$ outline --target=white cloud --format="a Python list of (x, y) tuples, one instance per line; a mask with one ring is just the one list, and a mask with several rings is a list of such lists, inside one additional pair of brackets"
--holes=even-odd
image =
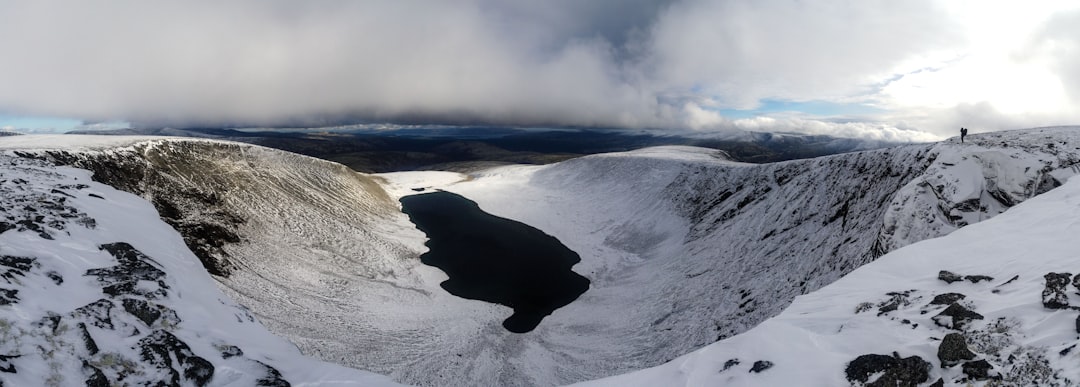
[[(1076, 120), (1080, 80), (1076, 13), (1059, 11), (1073, 6), (1070, 1), (995, 2), (911, 1), (808, 2), (793, 0), (614, 0), (582, 1), (474, 0), (455, 2), (413, 0), (331, 1), (160, 1), (115, 0), (102, 2), (0, 2), (0, 52), (19, 54), (0, 61), (0, 110), (15, 114), (182, 125), (313, 123), (342, 121), (468, 123), (717, 129), (736, 128), (784, 129), (886, 138), (921, 138), (917, 131), (949, 136), (957, 121), (995, 116), (988, 129)], [(885, 112), (856, 122), (834, 123), (832, 117), (776, 116), (734, 120), (721, 116), (716, 109), (757, 107), (763, 99), (872, 104)]]

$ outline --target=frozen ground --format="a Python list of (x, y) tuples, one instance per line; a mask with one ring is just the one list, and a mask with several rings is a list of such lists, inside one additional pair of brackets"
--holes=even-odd
[[(826, 287), (799, 298), (779, 315), (744, 333), (687, 354), (661, 366), (580, 385), (591, 386), (723, 385), (728, 386), (846, 386), (851, 379), (850, 362), (866, 354), (917, 356), (926, 362), (923, 379), (891, 379), (885, 368), (863, 375), (865, 382), (895, 383), (899, 380), (926, 385), (941, 378), (945, 385), (1066, 386), (1080, 384), (1077, 313), (1074, 308), (1080, 301), (1071, 274), (1076, 272), (1080, 223), (1080, 180), (1074, 179), (1063, 186), (1017, 206), (999, 216), (941, 237), (904, 247), (858, 269)], [(950, 367), (942, 366), (943, 337), (959, 333), (971, 356)], [(937, 317), (954, 303), (978, 314), (958, 329)], [(989, 276), (993, 279), (945, 282), (942, 270), (963, 276)], [(1064, 286), (1053, 288), (1048, 285), (1050, 273), (1064, 274)], [(966, 366), (982, 360), (991, 366), (985, 377), (976, 376), (977, 366)], [(750, 371), (759, 361), (770, 366), (758, 372)]]
[[(889, 251), (984, 220), (1057, 185), (1078, 172), (1080, 138), (1068, 127), (969, 136), (970, 144), (946, 143), (909, 146), (766, 165), (733, 164), (719, 153), (697, 148), (669, 147), (586, 157), (548, 166), (508, 166), (466, 175), (424, 172), (372, 176), (353, 173), (339, 165), (254, 146), (197, 140), (123, 139), (89, 149), (23, 140), (7, 147), (38, 157), (94, 170), (101, 178), (151, 201), (168, 224), (178, 229), (227, 296), (245, 306), (270, 330), (295, 342), (306, 355), (384, 374), (402, 383), (429, 385), (554, 385), (599, 378), (658, 365), (721, 339), (733, 337), (780, 313), (795, 297), (823, 287)], [(591, 288), (576, 301), (556, 311), (531, 333), (513, 334), (500, 327), (510, 308), (452, 297), (437, 286), (446, 275), (417, 261), (425, 238), (398, 210), (396, 199), (415, 190), (448, 189), (478, 202), (485, 211), (532, 225), (556, 237), (583, 257), (574, 270), (592, 280)], [(753, 367), (752, 355), (744, 355), (741, 365)]]
[(133, 385), (169, 380), (187, 385), (298, 385), (397, 385), (385, 377), (303, 357), (295, 346), (265, 329), (248, 311), (220, 292), (197, 258), (186, 247), (179, 233), (160, 219), (154, 207), (144, 199), (91, 180), (90, 172), (12, 155), (10, 151), (0, 153), (0, 267), (0, 385), (20, 386)]

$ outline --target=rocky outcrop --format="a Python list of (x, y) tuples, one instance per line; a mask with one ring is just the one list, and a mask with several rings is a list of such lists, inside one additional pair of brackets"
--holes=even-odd
[(981, 320), (985, 317), (969, 309), (958, 303), (952, 303), (944, 310), (932, 318), (937, 325), (947, 328), (958, 330), (963, 330), (972, 320)]
[(943, 368), (951, 367), (967, 360), (971, 360), (975, 358), (975, 354), (969, 350), (965, 339), (963, 335), (959, 333), (948, 333), (942, 340), (937, 353), (938, 358)]
[[(845, 371), (847, 380), (853, 383), (861, 383), (866, 387), (915, 387), (929, 379), (930, 363), (917, 356), (902, 358), (896, 352), (891, 355), (870, 354), (859, 356), (848, 364)], [(869, 381), (871, 376), (881, 374), (874, 381)]]
[(1065, 309), (1069, 307), (1068, 297), (1066, 293), (1066, 286), (1070, 283), (1071, 273), (1055, 273), (1051, 272), (1044, 275), (1045, 283), (1045, 287), (1042, 293), (1042, 302), (1045, 308), (1052, 309)]

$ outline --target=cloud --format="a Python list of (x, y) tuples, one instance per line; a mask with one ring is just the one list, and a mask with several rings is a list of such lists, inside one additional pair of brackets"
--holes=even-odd
[[(249, 0), (226, 2), (203, 0), (149, 2), (130, 0), (91, 2), (0, 2), (0, 52), (10, 53), (0, 63), (0, 113), (66, 117), (95, 121), (128, 121), (148, 125), (305, 125), (362, 122), (580, 126), (720, 130), (736, 128), (785, 129), (900, 138), (945, 119), (949, 107), (980, 102), (955, 99), (941, 101), (939, 118), (919, 118), (915, 112), (923, 106), (906, 99), (902, 84), (923, 85), (907, 71), (923, 67), (940, 52), (957, 52), (970, 43), (955, 10), (930, 0), (835, 2), (820, 3), (791, 0), (601, 0), (591, 1), (467, 0), (452, 2), (411, 0), (319, 1)], [(758, 107), (762, 100), (819, 101), (877, 104), (892, 115), (866, 118), (865, 123), (835, 122), (834, 117), (762, 117), (756, 120), (733, 120), (720, 116), (716, 109)], [(1073, 30), (1068, 19), (1046, 28), (1046, 36), (1065, 41)], [(1074, 62), (1055, 61), (1055, 72), (1073, 71), (1069, 82), (1078, 83)], [(1047, 58), (1065, 46), (1042, 47)]]

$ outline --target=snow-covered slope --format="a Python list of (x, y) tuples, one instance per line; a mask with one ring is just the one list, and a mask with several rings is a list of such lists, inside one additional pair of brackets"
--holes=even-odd
[(1074, 178), (1065, 185), (1015, 207), (998, 217), (960, 229), (946, 236), (904, 247), (865, 265), (832, 284), (797, 299), (788, 309), (745, 333), (729, 338), (654, 368), (588, 383), (583, 386), (723, 385), (728, 386), (839, 386), (861, 381), (871, 385), (927, 385), (941, 379), (944, 385), (1061, 386), (1080, 384), (1077, 306), (1080, 302), (1076, 278), (1080, 226), (1080, 180)]
[(286, 386), (290, 383), (317, 385), (395, 385), (385, 377), (303, 357), (293, 344), (270, 333), (243, 307), (223, 295), (175, 230), (159, 219), (155, 207), (141, 198), (91, 180), (90, 172), (16, 156), (10, 151), (0, 153), (0, 269), (0, 386), (214, 385), (238, 385)]
[[(428, 385), (553, 385), (593, 379), (658, 365), (718, 340), (736, 335), (779, 313), (797, 296), (826, 285), (888, 251), (988, 218), (1056, 185), (1078, 172), (1080, 137), (1067, 127), (969, 136), (969, 144), (947, 143), (909, 146), (766, 165), (735, 164), (718, 152), (688, 147), (665, 147), (586, 157), (547, 166), (506, 166), (469, 175), (429, 172), (362, 175), (336, 164), (250, 145), (191, 139), (131, 138), (0, 141), (0, 148), (17, 149), (20, 154), (93, 170), (96, 179), (147, 198), (184, 239), (228, 297), (247, 307), (266, 327), (296, 343), (304, 353), (336, 363), (386, 374), (399, 382)], [(463, 194), (490, 213), (528, 223), (558, 238), (582, 257), (574, 270), (590, 279), (592, 287), (577, 300), (548, 316), (535, 331), (512, 334), (500, 326), (510, 308), (451, 296), (438, 286), (446, 274), (418, 263), (425, 238), (399, 210), (396, 198), (417, 192), (413, 188), (439, 188)]]
[[(483, 343), (473, 343), (481, 330), (501, 331), (500, 306), (453, 297), (438, 286), (447, 276), (416, 259), (423, 250), (423, 236), (370, 176), (361, 175), (335, 163), (251, 145), (209, 140), (113, 137), (93, 137), (74, 145), (37, 141), (28, 138), (8, 146), (18, 154), (93, 170), (95, 179), (143, 196), (156, 206), (162, 218), (176, 228), (228, 296), (246, 307), (271, 330), (290, 339), (306, 354), (345, 365), (387, 374), (407, 383), (434, 383), (444, 376), (437, 371), (455, 362), (465, 363), (458, 353), (483, 358)], [(486, 363), (496, 364), (499, 355), (488, 352)]]
[[(472, 176), (469, 181), (440, 187), (476, 200), (486, 211), (533, 225), (553, 235), (583, 256), (575, 270), (592, 280), (592, 288), (577, 301), (557, 311), (537, 330), (540, 342), (558, 356), (544, 363), (564, 383), (661, 363), (677, 355), (743, 331), (780, 312), (796, 296), (819, 288), (892, 249), (920, 240), (941, 236), (964, 224), (991, 217), (1076, 173), (1080, 139), (1070, 128), (1021, 131), (977, 136), (967, 144), (947, 143), (909, 146), (766, 165), (735, 164), (718, 157), (702, 159), (702, 152), (670, 147), (581, 158), (545, 167), (507, 167)], [(406, 183), (393, 192), (407, 194)]]

